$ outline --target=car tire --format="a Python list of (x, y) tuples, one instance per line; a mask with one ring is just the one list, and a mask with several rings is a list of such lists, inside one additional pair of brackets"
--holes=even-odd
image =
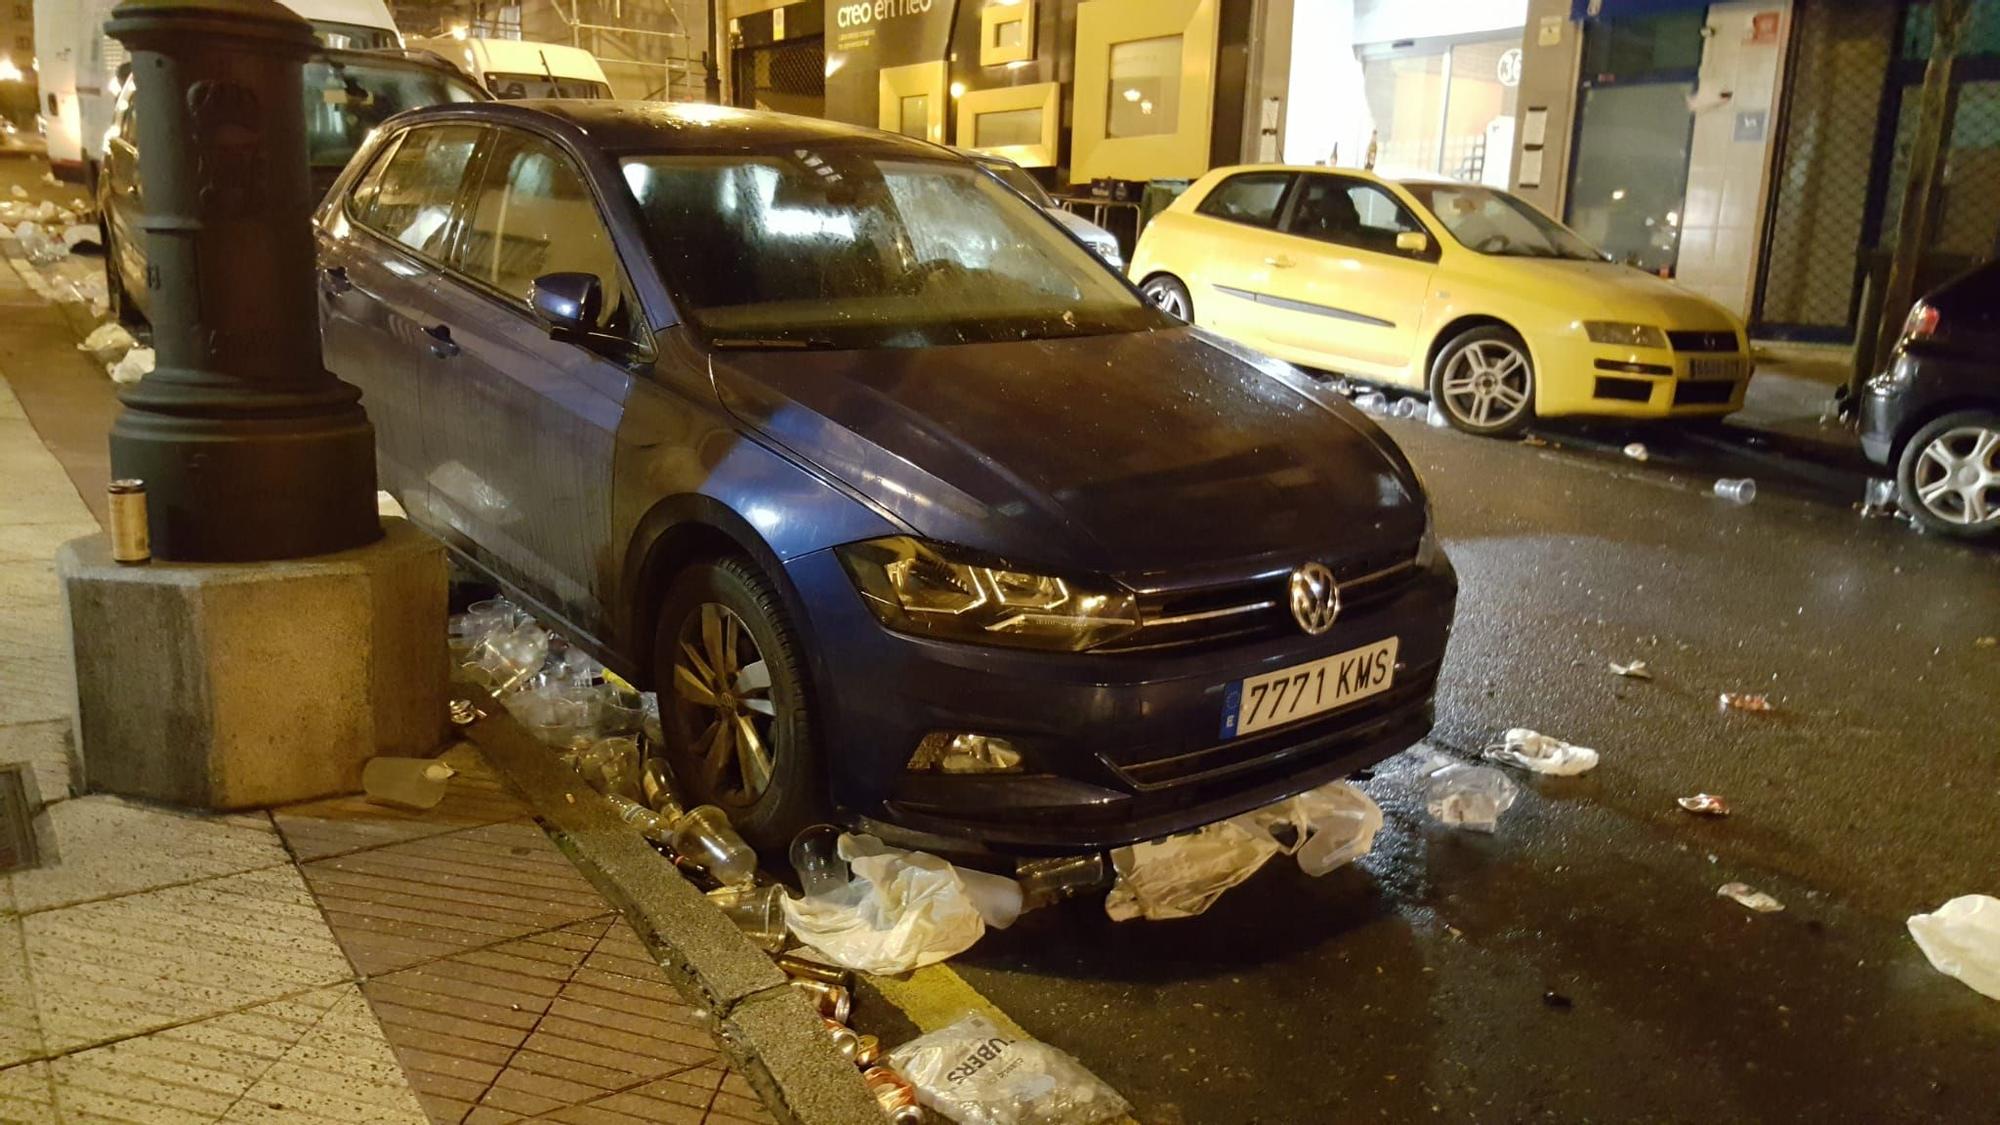
[(1147, 279), (1140, 287), (1141, 294), (1157, 308), (1187, 323), (1193, 323), (1192, 302), (1188, 289), (1179, 279), (1169, 274), (1157, 274)]
[(118, 250), (113, 241), (108, 223), (100, 221), (100, 243), (104, 257), (107, 304), (109, 313), (122, 325), (128, 328), (139, 327), (145, 323), (144, 318), (132, 303), (125, 287), (119, 266)]
[(1897, 466), (1897, 491), (1900, 505), (1923, 531), (1969, 540), (1986, 540), (2000, 537), (2000, 411), (1966, 409), (1941, 416), (1924, 425), (1904, 444)]
[(1470, 329), (1451, 339), (1436, 355), (1427, 380), (1431, 398), (1454, 428), (1476, 436), (1507, 437), (1523, 431), (1534, 419), (1535, 373), (1531, 356), (1521, 336), (1504, 326), (1488, 325)]
[[(666, 752), (687, 803), (719, 805), (746, 841), (767, 853), (780, 852), (800, 829), (826, 818), (825, 776), (816, 747), (802, 647), (772, 580), (744, 558), (728, 557), (695, 563), (676, 577), (665, 595), (657, 624), (654, 666)], [(712, 692), (718, 654), (738, 665), (725, 697)], [(753, 760), (760, 748), (764, 756), (761, 788)], [(746, 740), (738, 724), (748, 722), (752, 738)]]

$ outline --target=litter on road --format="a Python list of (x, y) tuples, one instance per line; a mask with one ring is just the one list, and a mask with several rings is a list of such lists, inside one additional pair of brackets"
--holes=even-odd
[(1728, 898), (1753, 911), (1761, 913), (1779, 912), (1785, 909), (1784, 904), (1772, 896), (1740, 882), (1732, 882), (1723, 885), (1717, 889), (1717, 896)]
[(1768, 713), (1775, 710), (1767, 695), (1759, 694), (1724, 692), (1718, 696), (1718, 709), (1724, 711), (1738, 711), (1754, 713)]
[(860, 971), (892, 976), (948, 959), (973, 946), (984, 934), (987, 924), (958, 868), (936, 856), (889, 847), (874, 837), (841, 835), (838, 852), (851, 868), (852, 880), (832, 894), (784, 900), (783, 906), (791, 933), (805, 946), (830, 963)]
[(1622, 677), (1645, 680), (1650, 680), (1654, 678), (1645, 661), (1633, 661), (1629, 663), (1622, 663), (1614, 661), (1608, 665), (1610, 671), (1614, 674)]
[(1623, 451), (1625, 456), (1631, 459), (1642, 462), (1649, 460), (1649, 452), (1646, 446), (1641, 443), (1634, 442), (1625, 446)]
[(1446, 826), (1487, 833), (1496, 832), (1499, 818), (1517, 800), (1517, 786), (1498, 769), (1455, 762), (1430, 774), (1424, 789), (1426, 808), (1433, 819)]
[(155, 351), (149, 347), (133, 347), (119, 360), (108, 366), (108, 373), (113, 382), (122, 385), (137, 383), (155, 368)]
[(1957, 979), (1986, 996), (2000, 1001), (2000, 899), (1980, 893), (1955, 897), (1933, 913), (1912, 915), (1906, 925), (1925, 957), (1940, 972)]
[(1748, 478), (1723, 478), (1716, 481), (1713, 486), (1713, 493), (1718, 497), (1740, 505), (1751, 503), (1756, 498), (1757, 490), (1755, 480)]
[(1552, 776), (1574, 776), (1588, 771), (1598, 765), (1599, 755), (1595, 749), (1579, 746), (1524, 728), (1513, 728), (1505, 733), (1501, 742), (1488, 747), (1482, 753), (1485, 758)]
[(1107, 915), (1118, 922), (1140, 917), (1157, 921), (1196, 916), (1206, 911), (1224, 892), (1249, 878), (1282, 849), (1269, 833), (1247, 814), (1164, 839), (1117, 848), (1110, 853), (1118, 878), (1104, 902)]
[(1729, 806), (1722, 796), (1704, 793), (1698, 793), (1692, 796), (1677, 798), (1677, 804), (1684, 810), (1692, 814), (1720, 817), (1727, 817), (1730, 812)]
[(1124, 1116), (1131, 1111), (1124, 1098), (1066, 1053), (1037, 1040), (1010, 1035), (982, 1015), (970, 1013), (955, 1022), (894, 1049), (889, 1063), (915, 1086), (919, 1102), (960, 1125), (1092, 1125)]

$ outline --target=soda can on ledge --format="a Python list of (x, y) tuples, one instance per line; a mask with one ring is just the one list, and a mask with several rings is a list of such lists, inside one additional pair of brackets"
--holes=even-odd
[(108, 524), (111, 558), (118, 563), (128, 565), (144, 564), (151, 560), (145, 483), (138, 479), (118, 479), (110, 482), (107, 488), (108, 500)]

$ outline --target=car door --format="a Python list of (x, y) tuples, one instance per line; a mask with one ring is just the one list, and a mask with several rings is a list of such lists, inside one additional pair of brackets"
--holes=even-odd
[[(437, 344), (446, 357), (426, 379), (424, 407), (433, 499), (464, 547), (496, 573), (535, 595), (577, 627), (600, 631), (605, 597), (600, 556), (608, 542), (615, 435), (634, 376), (630, 359), (651, 347), (628, 278), (584, 170), (554, 142), (523, 130), (498, 128), (475, 176), (448, 278), (438, 288), (441, 316)], [(535, 278), (552, 273), (588, 273), (599, 279), (604, 295), (599, 338), (589, 343), (559, 339), (531, 312), (530, 293)]]
[[(1321, 173), (1306, 173), (1288, 197), (1280, 223), (1285, 246), (1278, 251), (1289, 267), (1274, 271), (1268, 292), (1274, 315), (1272, 330), (1276, 344), (1325, 356), (1325, 366), (1385, 381), (1422, 383), (1421, 363), (1413, 362), (1422, 317), (1440, 250), (1423, 224), (1382, 185), (1361, 178)], [(1399, 246), (1399, 235), (1422, 234), (1422, 248)]]
[(1273, 286), (1273, 275), (1285, 269), (1284, 240), (1274, 229), (1296, 174), (1288, 171), (1251, 171), (1232, 175), (1217, 185), (1197, 206), (1180, 233), (1176, 265), (1190, 285), (1196, 323), (1253, 346), (1271, 344), (1274, 320), (1259, 298)]
[(420, 391), (428, 370), (439, 361), (433, 353), (436, 342), (426, 331), (440, 322), (434, 289), (453, 233), (454, 214), (484, 127), (463, 122), (418, 126), (389, 139), (319, 231), (318, 261), (323, 362), (331, 372), (363, 390), (362, 404), (376, 430), (378, 481), (421, 523), (436, 530), (437, 522), (429, 511)]
[(142, 314), (150, 316), (151, 309), (141, 222), (143, 207), (138, 165), (135, 99), (129, 86), (119, 99), (112, 130), (106, 139), (103, 172), (105, 179), (101, 217), (111, 241), (106, 251), (113, 257), (109, 265), (117, 270), (128, 298)]

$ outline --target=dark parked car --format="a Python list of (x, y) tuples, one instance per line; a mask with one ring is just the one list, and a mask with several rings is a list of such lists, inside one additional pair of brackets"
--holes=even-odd
[[(332, 184), (373, 128), (399, 112), (424, 106), (490, 100), (462, 70), (425, 52), (377, 51), (322, 49), (311, 54), (303, 68), (305, 128), (308, 162), (316, 200)], [(148, 315), (150, 305), (141, 222), (143, 207), (138, 161), (139, 134), (132, 81), (125, 79), (115, 105), (112, 129), (107, 135), (98, 196), (110, 308), (123, 322), (134, 323)]]
[(1424, 489), (1396, 446), (1345, 402), (1293, 370), (1169, 320), (1018, 194), (945, 149), (822, 121), (696, 105), (542, 100), (420, 111), (391, 121), (346, 172), (318, 213), (325, 363), (361, 388), (378, 436), (380, 477), (415, 520), (626, 678), (660, 689), (671, 761), (694, 798), (723, 804), (751, 840), (767, 847), (825, 815), (935, 850), (1058, 854), (1156, 837), (1262, 805), (1373, 763), (1424, 736), (1455, 602), (1456, 575), (1434, 541)]
[(1869, 459), (1894, 470), (1900, 504), (1919, 525), (1928, 530), (1965, 538), (2000, 538), (2000, 262), (1988, 262), (1929, 294), (1912, 309), (1889, 368), (1868, 383), (1860, 404), (1861, 442)]

